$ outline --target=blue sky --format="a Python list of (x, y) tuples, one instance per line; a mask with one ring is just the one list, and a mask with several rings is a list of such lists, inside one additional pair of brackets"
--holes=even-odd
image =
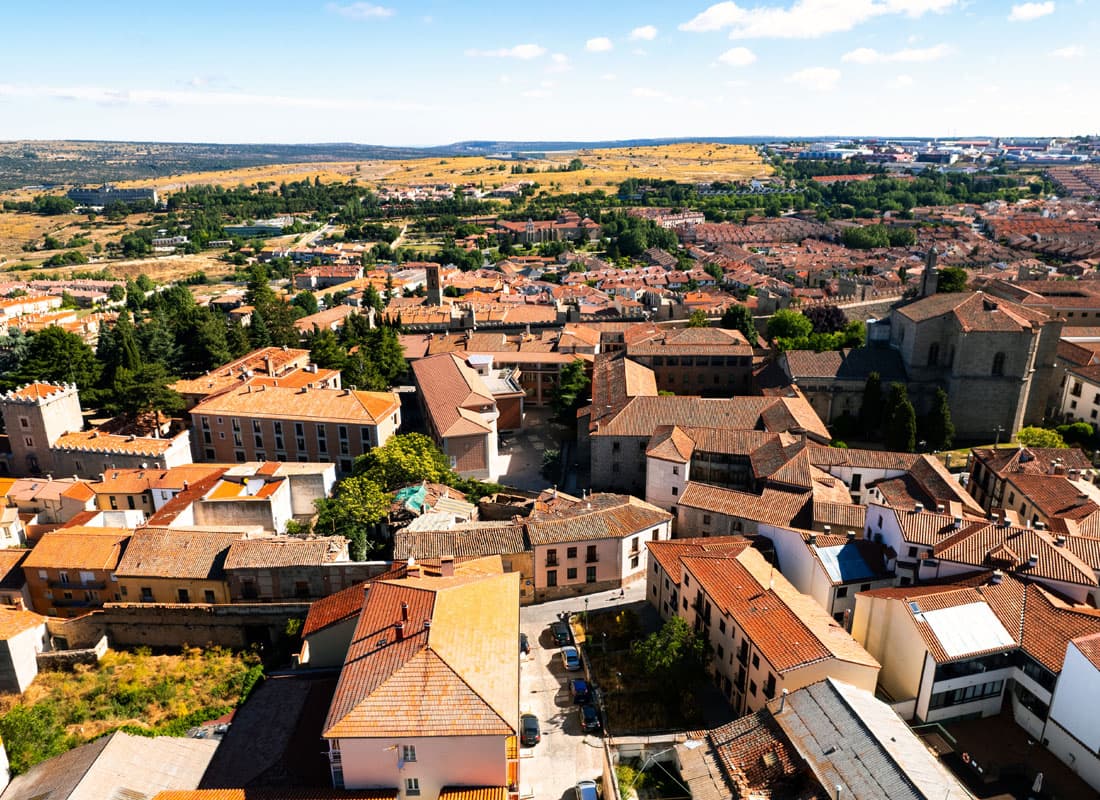
[(593, 139), (676, 136), (807, 135), (1034, 135), (1100, 133), (1100, 0), (770, 0), (639, 2), (381, 0), (377, 2), (290, 0), (157, 3), (122, 0), (100, 3), (2, 1), (5, 34), (0, 52), (0, 139), (65, 138), (235, 142), (356, 142), (397, 145), (441, 144), (464, 139)]

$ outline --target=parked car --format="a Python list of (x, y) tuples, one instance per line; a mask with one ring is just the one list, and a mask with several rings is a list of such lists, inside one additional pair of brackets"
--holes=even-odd
[(586, 732), (600, 731), (602, 727), (599, 714), (594, 705), (587, 703), (580, 707), (581, 729)]
[(566, 671), (577, 671), (581, 670), (582, 666), (579, 652), (575, 646), (566, 646), (561, 648), (561, 654)]
[(576, 800), (598, 800), (598, 793), (595, 781), (589, 780), (582, 780), (577, 783), (575, 787)]
[(555, 643), (559, 646), (563, 646), (571, 644), (573, 640), (571, 628), (567, 622), (558, 620), (552, 623), (550, 627)]
[(583, 704), (591, 702), (592, 697), (591, 688), (587, 681), (583, 679), (574, 679), (570, 681), (570, 688), (574, 704)]
[(539, 743), (541, 739), (541, 733), (538, 719), (534, 715), (528, 714), (521, 715), (521, 729), (520, 740), (522, 745), (526, 747), (531, 747)]
[(520, 653), (524, 654), (528, 654), (530, 651), (530, 646), (528, 638), (525, 633), (519, 633), (519, 647)]

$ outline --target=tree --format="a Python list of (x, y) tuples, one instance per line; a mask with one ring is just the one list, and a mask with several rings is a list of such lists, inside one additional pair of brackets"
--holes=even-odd
[(571, 426), (576, 426), (576, 411), (586, 402), (590, 383), (584, 360), (575, 358), (563, 368), (560, 378), (559, 385), (555, 388), (551, 398), (551, 404), (559, 420)]
[(342, 369), (347, 359), (346, 352), (339, 342), (334, 332), (328, 328), (319, 329), (315, 326), (312, 334), (306, 339), (310, 352), (311, 361), (321, 368), (338, 370)]
[(108, 293), (109, 300), (113, 302), (118, 302), (124, 300), (126, 297), (126, 292), (124, 286), (121, 284), (117, 283), (112, 285)]
[(966, 270), (958, 267), (947, 267), (937, 271), (937, 293), (956, 293), (968, 291), (967, 283), (968, 277)]
[(1057, 431), (1039, 427), (1029, 426), (1020, 429), (1016, 436), (1016, 440), (1020, 444), (1031, 447), (1050, 448), (1066, 448), (1067, 444), (1061, 435)]
[(808, 337), (813, 331), (812, 322), (805, 316), (795, 311), (787, 309), (781, 309), (774, 314), (769, 321), (767, 329), (769, 339), (776, 340), (781, 338), (794, 339), (802, 337)]
[(690, 315), (687, 326), (691, 328), (704, 328), (710, 326), (710, 321), (706, 314), (703, 310), (696, 310)]
[(820, 305), (808, 307), (801, 313), (812, 323), (814, 333), (834, 333), (843, 330), (849, 321), (843, 310), (834, 305)]
[(150, 413), (154, 415), (155, 424), (159, 427), (160, 418), (162, 414), (170, 416), (180, 412), (186, 407), (182, 396), (168, 386), (173, 380), (169, 375), (165, 366), (159, 363), (143, 363), (135, 370), (121, 369), (117, 371), (112, 390), (113, 398), (107, 405), (107, 410), (125, 415), (134, 420), (145, 414)]
[(418, 433), (407, 433), (393, 436), (383, 446), (373, 449), (356, 459), (354, 472), (378, 484), (389, 492), (409, 484), (423, 481), (448, 484), (457, 477), (450, 467), (449, 460), (428, 436)]
[(378, 523), (386, 517), (393, 499), (377, 483), (364, 475), (353, 475), (343, 479), (337, 484), (332, 498), (324, 498), (314, 501), (319, 513), (314, 530), (323, 535), (340, 535), (348, 538), (351, 558), (356, 561), (364, 560), (369, 552), (380, 549), (382, 543), (371, 536)]
[[(364, 292), (363, 305), (366, 308), (373, 308), (377, 313), (381, 314), (385, 308), (385, 302), (377, 290), (373, 285), (368, 285)], [(445, 287), (449, 289), (454, 287)]]
[(1089, 445), (1094, 442), (1095, 432), (1092, 426), (1086, 422), (1077, 422), (1075, 423), (1062, 425), (1058, 426), (1056, 430), (1063, 438), (1067, 445)]
[(924, 437), (930, 450), (937, 451), (949, 449), (954, 439), (955, 430), (951, 417), (947, 393), (941, 388), (937, 388), (935, 398), (932, 409), (926, 419)]
[(631, 651), (645, 672), (662, 685), (679, 689), (690, 685), (701, 669), (704, 650), (704, 642), (681, 617), (673, 616), (666, 621), (659, 630), (642, 640), (632, 644)]
[(22, 365), (28, 355), (31, 338), (19, 328), (10, 328), (5, 335), (0, 335), (0, 390), (15, 388), (16, 382), (16, 377), (19, 373)]
[(149, 292), (155, 289), (155, 283), (146, 274), (142, 273), (137, 277), (136, 282), (137, 286), (144, 292)]
[(260, 348), (272, 346), (272, 337), (264, 315), (260, 308), (255, 308), (252, 313), (249, 328), (249, 338), (253, 348)]
[(755, 344), (757, 340), (757, 333), (751, 312), (747, 306), (739, 304), (735, 304), (728, 307), (721, 318), (720, 324), (722, 328), (729, 330), (739, 330), (751, 344)]
[(888, 450), (907, 452), (914, 452), (916, 444), (916, 418), (915, 411), (908, 397), (905, 385), (900, 383), (892, 383), (887, 403), (888, 413), (886, 420), (885, 443)]
[(877, 432), (881, 425), (883, 417), (883, 399), (881, 379), (878, 372), (871, 372), (868, 376), (864, 389), (859, 414), (859, 422), (864, 436), (871, 437)]
[(301, 310), (304, 317), (318, 313), (319, 307), (316, 296), (311, 292), (307, 290), (297, 293), (292, 301), (292, 305)]
[(80, 337), (57, 326), (50, 326), (34, 334), (29, 345), (26, 358), (19, 372), (19, 381), (23, 383), (37, 381), (67, 382), (76, 384), (81, 390), (93, 388), (100, 369), (92, 350)]

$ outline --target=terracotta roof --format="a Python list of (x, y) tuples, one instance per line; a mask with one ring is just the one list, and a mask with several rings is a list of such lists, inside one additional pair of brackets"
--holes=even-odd
[(494, 405), (492, 394), (476, 371), (457, 355), (447, 353), (416, 360), (412, 366), (415, 378), (428, 415), (434, 428), (441, 437), (483, 434), (492, 428), (482, 416), (481, 409)]
[(321, 388), (302, 390), (280, 386), (253, 387), (244, 385), (202, 401), (191, 410), (192, 415), (217, 415), (280, 419), (327, 420), (360, 424), (376, 424), (399, 409), (401, 403), (394, 392), (370, 392), (347, 389), (335, 389)]
[(1079, 637), (1073, 640), (1074, 645), (1089, 662), (1098, 670), (1100, 670), (1100, 633), (1096, 633), (1085, 636)]
[(717, 536), (715, 537), (702, 537), (656, 541), (649, 541), (645, 544), (650, 554), (662, 568), (667, 576), (678, 586), (682, 577), (682, 567), (681, 556), (699, 553), (727, 551), (733, 556), (752, 544), (751, 540), (740, 536)]
[(23, 609), (16, 609), (12, 607), (0, 607), (0, 640), (5, 641), (27, 630), (46, 623), (47, 618), (32, 611)]
[(608, 494), (593, 494), (588, 501), (548, 512), (535, 510), (527, 520), (526, 528), (529, 541), (534, 546), (566, 542), (628, 537), (669, 521), (672, 517), (671, 513), (631, 496)]
[(131, 530), (116, 528), (73, 527), (49, 532), (43, 535), (23, 564), (24, 569), (54, 568), (66, 569), (107, 570), (114, 571), (131, 536)]
[(694, 449), (694, 443), (691, 437), (682, 429), (677, 426), (661, 426), (654, 432), (646, 451), (646, 456), (676, 463), (689, 463)]
[(678, 502), (679, 506), (689, 507), (733, 517), (781, 525), (792, 525), (803, 513), (812, 498), (811, 492), (793, 492), (765, 487), (760, 495), (689, 481)]
[(1002, 476), (1008, 473), (1048, 474), (1050, 470), (1050, 462), (1061, 458), (1066, 469), (1090, 470), (1094, 467), (1087, 456), (1079, 448), (1042, 448), (1021, 446), (1016, 448), (975, 448), (971, 451), (974, 456), (991, 470)]
[(4, 396), (8, 399), (21, 400), (32, 400), (36, 401), (46, 399), (55, 394), (65, 391), (65, 386), (55, 384), (40, 382), (33, 382), (25, 385), (9, 392)]
[(852, 529), (858, 533), (864, 529), (867, 510), (865, 506), (855, 504), (813, 500), (813, 520), (815, 524), (830, 525), (834, 532), (845, 532)]
[(779, 727), (770, 711), (762, 710), (746, 715), (724, 726), (707, 732), (707, 737), (727, 778), (737, 790), (735, 797), (828, 798), (808, 768), (797, 749)]
[(700, 588), (717, 605), (717, 610), (732, 617), (768, 663), (781, 673), (833, 658), (878, 668), (878, 663), (841, 628), (813, 599), (798, 592), (781, 573), (769, 564), (758, 551), (747, 547), (735, 556), (711, 554), (681, 556), (684, 568), (696, 578)]
[(601, 417), (601, 409), (595, 396), (591, 407), (595, 426), (594, 435), (629, 436), (649, 436), (661, 425), (679, 425), (683, 427), (716, 428), (747, 430), (763, 430), (777, 433), (801, 429), (824, 438), (828, 437), (828, 431), (807, 401), (800, 397), (762, 397), (740, 396), (727, 399), (678, 396), (637, 396), (626, 401), (619, 409)]
[[(1007, 527), (984, 521), (965, 524), (961, 529), (936, 544), (933, 549), (934, 556), (942, 560), (982, 567), (996, 566), (1016, 571), (1021, 575), (1036, 579), (1044, 579), (1094, 587), (1098, 584), (1094, 571), (1068, 548), (1057, 546), (1049, 533), (1027, 528)], [(1031, 566), (1028, 559), (1036, 555), (1036, 564)]]
[(1015, 331), (1031, 329), (1042, 325), (1050, 319), (1046, 314), (1031, 308), (980, 292), (935, 294), (896, 309), (896, 313), (915, 321), (922, 321), (952, 313), (963, 331)]
[(439, 800), (507, 800), (508, 791), (506, 786), (488, 787), (464, 787), (448, 786), (441, 789), (439, 795)]
[(312, 603), (302, 628), (301, 636), (305, 637), (329, 626), (357, 616), (360, 612), (365, 601), (367, 591), (374, 580), (388, 580), (402, 578), (406, 573), (404, 565), (399, 565), (371, 580), (361, 582), (318, 600)]
[(241, 532), (233, 532), (163, 528), (144, 528), (134, 531), (126, 550), (114, 572), (121, 577), (147, 577), (189, 579), (219, 581), (224, 579), (224, 564), (229, 547), (245, 535)]
[(23, 562), (30, 553), (30, 549), (12, 548), (0, 549), (0, 588), (9, 589), (19, 589), (25, 585), (25, 575), (22, 569)]
[(522, 524), (506, 522), (476, 522), (456, 525), (445, 530), (427, 531), (410, 531), (407, 527), (394, 533), (394, 560), (434, 558), (445, 556), (465, 557), (470, 556), (505, 555), (523, 552), (528, 548)]
[[(488, 577), (426, 578), (375, 583), (365, 601), (322, 732), (325, 738), (400, 736), (508, 736), (517, 733), (519, 680), (517, 665), (518, 615), (518, 572)], [(395, 627), (404, 618), (404, 631)]]
[(89, 430), (64, 434), (56, 439), (52, 446), (56, 449), (81, 452), (104, 453), (112, 453), (135, 455), (161, 456), (177, 443), (177, 438), (163, 438), (130, 436), (111, 434), (96, 430)]
[(333, 557), (345, 541), (342, 537), (320, 537), (305, 539), (290, 537), (265, 537), (254, 539), (241, 539), (232, 543), (227, 554), (224, 567), (226, 570), (288, 567), (325, 564), (333, 561)]

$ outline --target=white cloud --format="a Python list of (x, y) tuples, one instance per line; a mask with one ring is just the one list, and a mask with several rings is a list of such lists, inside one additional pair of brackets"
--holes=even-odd
[(744, 47), (735, 47), (725, 52), (718, 57), (718, 61), (729, 66), (741, 67), (750, 65), (757, 60), (755, 53)]
[(546, 48), (536, 44), (521, 44), (508, 48), (502, 48), (485, 50), (481, 49), (467, 49), (464, 54), (471, 57), (489, 57), (512, 58), (527, 60), (538, 58), (546, 54)]
[(1055, 3), (1051, 0), (1045, 2), (1029, 2), (1012, 6), (1008, 19), (1010, 22), (1022, 22), (1031, 21), (1054, 13), (1055, 9)]
[(796, 0), (789, 8), (772, 6), (743, 8), (731, 0), (727, 0), (709, 7), (695, 17), (679, 26), (681, 30), (697, 32), (713, 31), (730, 28), (729, 39), (759, 38), (817, 38), (831, 33), (845, 31), (878, 16), (893, 14), (903, 14), (915, 18), (930, 12), (941, 13), (955, 6), (959, 0)]
[(551, 92), (545, 89), (532, 89), (523, 91), (520, 93), (522, 97), (534, 99), (543, 99), (551, 96)]
[(613, 81), (617, 80), (617, 75), (614, 73), (605, 73), (600, 76), (600, 80), (607, 81)]
[(347, 18), (363, 20), (391, 17), (395, 14), (394, 9), (385, 7), (368, 2), (354, 2), (346, 5), (341, 5), (337, 3), (330, 3), (325, 7), (328, 11)]
[(632, 89), (631, 93), (635, 98), (652, 99), (667, 99), (667, 94), (661, 91), (647, 87), (636, 87)]
[(1073, 59), (1082, 57), (1085, 53), (1084, 47), (1078, 45), (1071, 45), (1056, 49), (1048, 54), (1053, 57), (1065, 59)]
[(929, 62), (941, 59), (952, 51), (947, 44), (940, 44), (932, 47), (916, 49), (909, 48), (889, 53), (879, 51), (869, 48), (859, 48), (844, 54), (841, 60), (847, 63), (870, 64), (894, 62), (909, 63)]
[(551, 64), (544, 70), (549, 73), (561, 73), (569, 71), (572, 67), (568, 57), (561, 53), (555, 53), (551, 55)]
[(786, 81), (814, 91), (829, 91), (835, 88), (841, 76), (840, 70), (824, 67), (810, 67), (795, 72), (786, 77)]
[(108, 106), (232, 107), (237, 106), (280, 108), (301, 108), (327, 110), (423, 110), (430, 107), (416, 103), (380, 101), (370, 101), (312, 96), (261, 95), (242, 92), (230, 92), (146, 89), (128, 89), (88, 86), (62, 87), (40, 86), (22, 86), (11, 84), (0, 84), (0, 98), (44, 98), (88, 102)]
[(911, 87), (914, 83), (913, 77), (906, 75), (899, 75), (892, 80), (889, 84), (890, 87), (899, 89)]
[(657, 37), (658, 29), (652, 25), (645, 25), (633, 29), (628, 37), (632, 40), (637, 40), (652, 41)]
[(585, 45), (585, 49), (590, 52), (606, 52), (613, 49), (613, 43), (608, 37), (596, 37), (588, 40)]

